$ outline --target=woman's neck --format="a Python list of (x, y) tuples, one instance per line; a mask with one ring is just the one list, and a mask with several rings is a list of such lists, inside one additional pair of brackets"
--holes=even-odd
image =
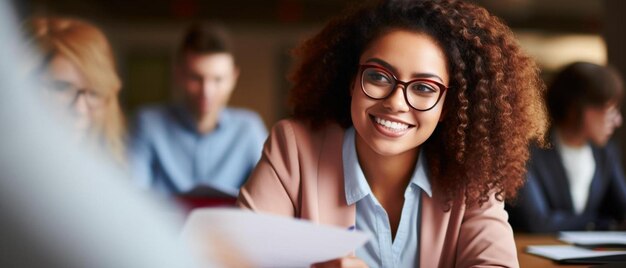
[(556, 129), (556, 134), (562, 143), (567, 146), (572, 147), (579, 147), (583, 146), (587, 143), (587, 139), (580, 130), (572, 127), (564, 126), (558, 126)]
[(391, 195), (395, 195), (403, 193), (407, 186), (410, 180), (416, 165), (419, 153), (419, 147), (397, 155), (389, 156), (381, 155), (372, 150), (363, 140), (357, 137), (356, 142), (356, 148), (359, 163), (374, 195), (378, 198)]

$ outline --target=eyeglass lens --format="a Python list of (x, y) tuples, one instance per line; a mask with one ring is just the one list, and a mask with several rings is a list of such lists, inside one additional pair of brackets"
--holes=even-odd
[(390, 74), (380, 69), (371, 67), (372, 68), (365, 68), (362, 73), (362, 79), (361, 83), (364, 91), (369, 97), (376, 99), (383, 99), (390, 95), (400, 83), (404, 88), (406, 99), (410, 106), (418, 110), (426, 110), (430, 109), (436, 105), (441, 94), (442, 88), (436, 82), (426, 79), (422, 79), (412, 80), (408, 85), (404, 82), (398, 81)]

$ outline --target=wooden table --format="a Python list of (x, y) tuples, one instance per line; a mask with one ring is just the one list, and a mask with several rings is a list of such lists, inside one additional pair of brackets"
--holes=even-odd
[(566, 244), (556, 239), (555, 235), (542, 235), (520, 234), (516, 234), (515, 237), (519, 262), (521, 268), (526, 268), (543, 267), (541, 268), (558, 267), (574, 268), (585, 267), (589, 267), (592, 265), (561, 265), (548, 259), (533, 255), (525, 252), (526, 246), (533, 245), (553, 245)]

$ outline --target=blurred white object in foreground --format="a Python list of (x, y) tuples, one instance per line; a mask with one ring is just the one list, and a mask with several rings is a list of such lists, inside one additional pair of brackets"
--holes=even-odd
[(59, 126), (65, 124), (47, 110), (41, 99), (36, 97), (38, 88), (32, 79), (23, 80), (28, 59), (19, 57), (25, 49), (19, 38), (17, 25), (6, 1), (0, 1), (0, 79), (0, 267), (195, 267), (193, 261), (178, 242), (178, 229), (177, 212), (146, 193), (140, 192), (132, 186), (126, 174), (120, 170), (108, 159), (87, 146), (74, 142), (68, 129)]

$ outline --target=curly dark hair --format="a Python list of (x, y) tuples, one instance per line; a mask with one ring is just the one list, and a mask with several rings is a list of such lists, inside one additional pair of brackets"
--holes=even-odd
[(541, 97), (546, 89), (534, 61), (523, 53), (510, 30), (502, 21), (476, 5), (454, 0), (426, 0), (400, 1), (386, 1), (365, 5), (329, 22), (321, 32), (305, 42), (293, 52), (300, 61), (290, 78), (294, 84), (290, 98), (295, 118), (310, 122), (315, 128), (334, 121), (345, 127), (351, 126), (349, 89), (357, 74), (359, 59), (362, 53), (373, 40), (396, 28), (430, 35), (441, 46), (447, 57), (450, 82), (441, 121), (423, 147), (428, 158), (433, 187), (445, 203), (450, 205), (453, 200), (464, 197), (466, 206), (481, 205), (494, 193), (498, 200), (513, 198), (524, 181), (525, 163), (529, 156), (528, 145), (530, 141), (543, 141), (547, 124), (545, 107)]

